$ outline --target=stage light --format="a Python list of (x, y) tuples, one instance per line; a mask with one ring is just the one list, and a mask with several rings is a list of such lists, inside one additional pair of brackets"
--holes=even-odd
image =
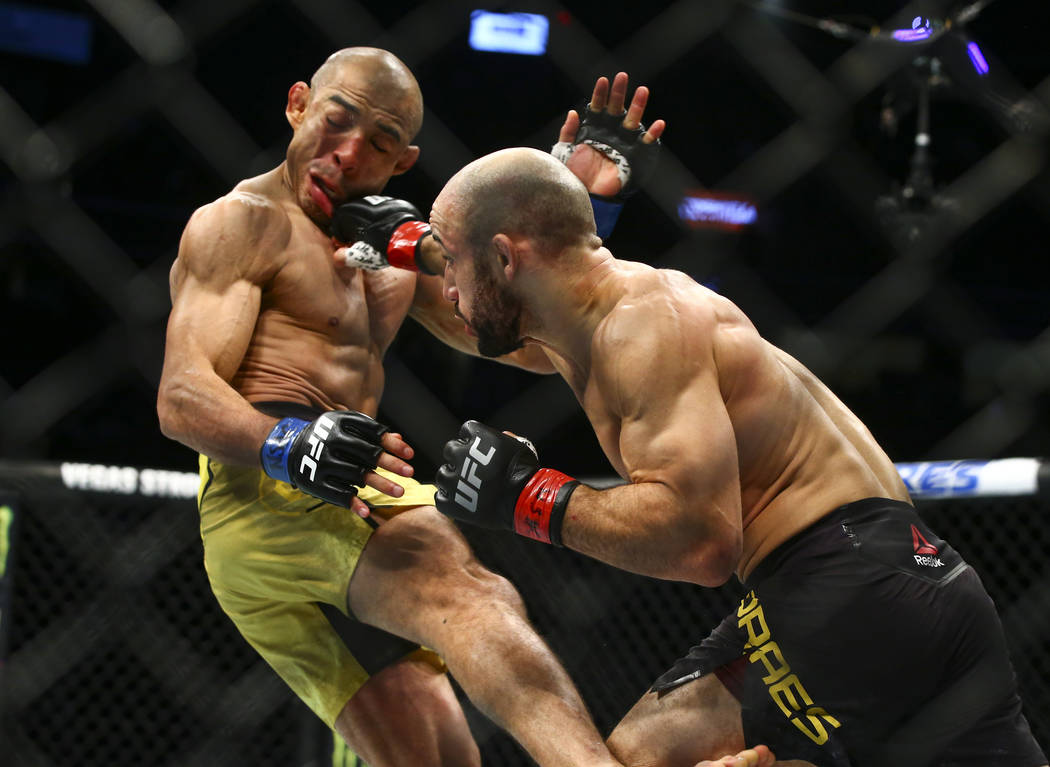
[(49, 9), (35, 8), (7, 3), (0, 3), (0, 50), (76, 64), (87, 63), (91, 54), (93, 29), (90, 19), (84, 14)]
[(476, 10), (471, 13), (471, 28), (469, 40), (470, 47), (476, 50), (531, 55), (541, 55), (545, 53), (549, 34), (549, 20), (543, 15), (524, 13), (497, 13), (480, 10)]
[(929, 21), (917, 15), (913, 20), (911, 29), (905, 30), (893, 30), (892, 37), (897, 40), (903, 42), (917, 42), (927, 40), (932, 34), (932, 26)]
[(693, 229), (710, 228), (729, 230), (737, 230), (757, 222), (757, 208), (752, 202), (727, 193), (704, 191), (688, 193), (679, 204), (678, 211), (679, 218)]
[(976, 42), (969, 42), (967, 46), (967, 51), (971, 61), (976, 71), (981, 75), (986, 75), (989, 71), (989, 66), (981, 50)]

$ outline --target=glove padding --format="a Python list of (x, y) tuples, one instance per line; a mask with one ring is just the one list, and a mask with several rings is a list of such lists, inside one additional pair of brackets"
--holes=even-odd
[(349, 508), (358, 486), (363, 484), (365, 474), (375, 469), (383, 448), (379, 442), (389, 429), (363, 413), (352, 411), (328, 411), (312, 421), (291, 417), (284, 418), (278, 422), (262, 446), (260, 456), (263, 469), (271, 477), (288, 483), (302, 491), (332, 504)]
[(653, 173), (662, 143), (658, 139), (650, 143), (643, 142), (642, 137), (647, 130), (644, 124), (633, 130), (623, 127), (623, 121), (626, 111), (619, 115), (612, 115), (604, 111), (593, 111), (588, 103), (578, 110), (581, 115), (581, 123), (573, 142), (558, 142), (552, 147), (551, 154), (565, 165), (580, 144), (584, 144), (592, 147), (615, 163), (621, 186), (619, 193), (611, 197), (593, 196), (606, 201), (621, 203), (636, 192), (640, 186)]
[(345, 250), (346, 265), (372, 270), (393, 266), (413, 271), (423, 271), (419, 261), (419, 242), (431, 231), (417, 207), (407, 201), (380, 195), (370, 195), (343, 203), (334, 210), (329, 232), (338, 241), (353, 244)]
[(502, 433), (475, 421), (468, 421), (461, 426), (458, 438), (445, 443), (443, 455), (446, 462), (437, 472), (435, 506), (444, 514), (455, 519), (491, 529), (507, 529), (538, 541), (561, 545), (561, 526), (570, 496), (580, 483), (567, 475), (551, 469), (539, 468), (536, 450), (527, 440)]

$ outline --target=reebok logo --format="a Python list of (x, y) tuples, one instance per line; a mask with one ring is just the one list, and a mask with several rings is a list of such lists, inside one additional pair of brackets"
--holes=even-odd
[(938, 557), (938, 549), (927, 540), (914, 524), (911, 527), (914, 553), (913, 556), (916, 564), (927, 567), (935, 568), (944, 566), (944, 562)]

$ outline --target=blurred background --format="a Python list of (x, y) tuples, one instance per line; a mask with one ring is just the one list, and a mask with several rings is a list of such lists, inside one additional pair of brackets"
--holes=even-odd
[[(617, 256), (684, 271), (738, 303), (766, 337), (811, 367), (864, 420), (896, 461), (1045, 455), (1050, 437), (1050, 303), (1045, 228), (1050, 212), (1050, 57), (1046, 56), (1050, 5), (1043, 0), (922, 1), (730, 0), (653, 0), (644, 4), (526, 1), (485, 6), (451, 0), (365, 2), (320, 0), (39, 0), (0, 4), (0, 323), (0, 457), (10, 463), (6, 486), (23, 510), (23, 552), (16, 571), (11, 656), (6, 682), (8, 723), (19, 764), (145, 764), (147, 758), (115, 756), (130, 738), (154, 743), (149, 763), (252, 763), (305, 764), (314, 758), (310, 721), (243, 649), (207, 599), (191, 502), (152, 503), (29, 489), (19, 462), (76, 462), (194, 472), (195, 454), (159, 434), (154, 408), (169, 302), (166, 278), (191, 211), (280, 162), (290, 134), (283, 112), (288, 86), (309, 76), (333, 49), (369, 44), (396, 52), (417, 75), (426, 103), (419, 164), (386, 189), (426, 210), (448, 176), (480, 154), (514, 144), (550, 148), (567, 108), (582, 105), (597, 76), (623, 71), (652, 90), (647, 119), (667, 119), (662, 158), (652, 178), (628, 203), (608, 244)], [(388, 386), (379, 415), (416, 445), (418, 476), (432, 474), (443, 444), (468, 417), (529, 435), (547, 464), (589, 479), (612, 475), (569, 389), (558, 377), (537, 377), (447, 350), (409, 321), (387, 356)], [(528, 584), (553, 567), (570, 567), (559, 597), (573, 606), (574, 624), (565, 629), (564, 606), (529, 603), (548, 635), (580, 636), (584, 623), (604, 639), (634, 631), (602, 625), (603, 615), (642, 588), (682, 638), (640, 632), (618, 656), (599, 662), (594, 645), (557, 646), (564, 655), (602, 668), (573, 670), (602, 723), (613, 723), (646, 684), (708, 627), (733, 594), (687, 609), (691, 593), (639, 580), (528, 546), (516, 565), (471, 532), (483, 556)], [(954, 514), (976, 549), (991, 547), (989, 570), (1008, 557), (1039, 560), (1045, 551), (1045, 509), (1033, 504)], [(1033, 561), (1008, 571), (998, 600), (1016, 607), (1028, 632), (1013, 651), (1045, 653), (1029, 670), (1048, 701), (1050, 629), (1030, 616), (1050, 613), (1046, 570)], [(89, 729), (110, 734), (89, 759), (69, 728), (109, 688), (120, 689), (123, 733), (100, 713)], [(655, 656), (614, 695), (583, 682), (647, 655)], [(188, 757), (181, 751), (222, 699), (231, 719)], [(196, 699), (182, 687), (187, 667), (221, 658), (222, 671), (199, 675)], [(135, 642), (141, 668), (116, 670), (120, 642)], [(142, 713), (143, 699), (166, 700), (183, 714)], [(90, 583), (94, 613), (50, 624), (83, 604)], [(178, 720), (190, 709), (195, 716), (160, 738), (156, 719)], [(44, 712), (56, 718), (55, 731), (29, 728)], [(496, 764), (516, 763), (502, 744)], [(128, 618), (148, 603), (160, 612)]]

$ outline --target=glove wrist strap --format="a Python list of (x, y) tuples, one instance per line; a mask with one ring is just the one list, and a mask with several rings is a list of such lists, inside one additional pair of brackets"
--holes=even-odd
[(430, 227), (428, 223), (421, 221), (407, 221), (395, 229), (388, 243), (387, 250), (387, 259), (391, 266), (412, 271), (420, 271), (427, 274), (434, 274), (424, 268), (419, 257), (419, 244), (424, 236), (430, 233)]
[(263, 470), (271, 478), (291, 484), (290, 474), (288, 468), (288, 460), (291, 447), (297, 437), (311, 422), (293, 417), (285, 417), (276, 424), (262, 445), (260, 452), (260, 459)]
[(520, 494), (514, 509), (514, 531), (518, 534), (545, 543), (561, 546), (561, 530), (565, 513), (571, 494), (580, 483), (572, 477), (553, 469), (544, 468), (538, 470), (530, 479)]
[(607, 198), (591, 195), (590, 199), (594, 214), (597, 235), (604, 240), (608, 238), (614, 229), (619, 216), (623, 208), (623, 203), (617, 201), (613, 198)]

